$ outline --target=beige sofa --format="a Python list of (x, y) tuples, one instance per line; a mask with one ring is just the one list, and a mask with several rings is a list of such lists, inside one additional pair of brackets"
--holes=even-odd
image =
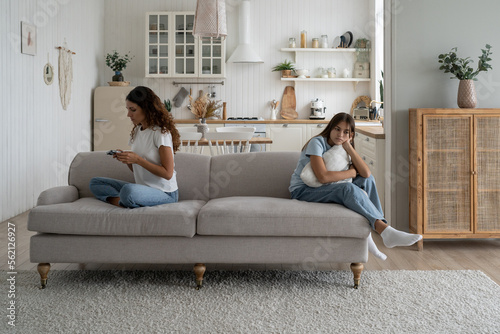
[(69, 185), (49, 189), (40, 194), (37, 205), (29, 214), (28, 230), (39, 232), (30, 239), (30, 261), (38, 264), (43, 288), (46, 284), (50, 263), (160, 263), (164, 264), (193, 263), (198, 288), (202, 286), (203, 274), (207, 264), (216, 263), (247, 264), (298, 264), (297, 268), (309, 267), (311, 263), (332, 262), (350, 263), (354, 276), (354, 287), (358, 287), (363, 266), (368, 258), (367, 238), (371, 229), (365, 218), (341, 205), (304, 202), (290, 199), (288, 188), (291, 175), (299, 158), (299, 152), (265, 152), (224, 155), (211, 157), (186, 153), (176, 153), (175, 160), (179, 190), (179, 203), (132, 209), (119, 208), (95, 199), (88, 188), (89, 180), (95, 176), (106, 176), (133, 182), (133, 175), (127, 167), (103, 152), (87, 152), (77, 154), (69, 168)]

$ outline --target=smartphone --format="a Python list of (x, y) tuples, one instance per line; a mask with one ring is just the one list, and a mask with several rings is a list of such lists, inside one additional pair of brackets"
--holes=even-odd
[(118, 150), (110, 150), (105, 154), (109, 155), (113, 155), (117, 153), (122, 153), (122, 151)]

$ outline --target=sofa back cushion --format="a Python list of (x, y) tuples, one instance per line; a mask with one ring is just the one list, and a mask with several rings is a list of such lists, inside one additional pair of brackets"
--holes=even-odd
[[(89, 186), (90, 179), (97, 176), (113, 178), (129, 182), (134, 182), (133, 174), (126, 165), (114, 159), (103, 151), (96, 151), (94, 152), (81, 152), (76, 155), (70, 166), (69, 175), (69, 185), (75, 186), (78, 190), (80, 198), (85, 197), (94, 197), (90, 191)], [(175, 169), (177, 173), (177, 181), (179, 189), (179, 200), (192, 199), (207, 200), (209, 196), (197, 191), (200, 185), (208, 185), (209, 179), (210, 157), (198, 154), (182, 153), (177, 153), (174, 158), (175, 162)]]
[(94, 177), (106, 177), (113, 178), (129, 182), (134, 182), (133, 174), (126, 165), (108, 155), (103, 151), (95, 151), (93, 152), (81, 152), (76, 155), (71, 164), (69, 170), (68, 181), (69, 185), (73, 185), (78, 189), (79, 197), (94, 197), (89, 188), (90, 179)]
[(210, 183), (208, 188), (203, 189), (204, 193), (208, 193), (211, 199), (235, 196), (260, 196), (282, 198), (290, 198), (289, 187), (291, 176), (299, 160), (300, 152), (257, 152), (255, 153), (246, 153), (222, 155), (212, 157), (211, 162)]

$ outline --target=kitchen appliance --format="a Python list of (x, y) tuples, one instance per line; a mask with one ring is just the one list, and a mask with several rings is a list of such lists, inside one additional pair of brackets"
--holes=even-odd
[[(266, 124), (258, 123), (225, 123), (224, 127), (242, 127), (240, 126), (247, 127), (253, 127), (256, 129), (253, 135), (253, 137), (266, 137)], [(261, 152), (266, 151), (266, 145), (264, 144), (251, 144), (251, 147), (250, 152)], [(261, 120), (257, 117), (252, 117), (250, 118), (246, 117), (242, 117), (239, 119), (240, 117), (235, 117), (232, 119), (237, 120), (241, 120), (241, 119), (246, 120)], [(230, 121), (231, 117), (227, 119)]]
[(309, 119), (325, 119), (326, 109), (324, 105), (324, 101), (318, 98), (314, 99), (316, 100), (311, 100), (310, 106), (311, 110), (311, 115), (310, 113)]
[(356, 120), (362, 120), (369, 121), (370, 109), (366, 107), (360, 107), (358, 108), (354, 108), (353, 111), (353, 118)]

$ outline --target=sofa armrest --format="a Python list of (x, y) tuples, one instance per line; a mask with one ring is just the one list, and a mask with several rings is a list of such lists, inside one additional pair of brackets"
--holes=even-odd
[(79, 197), (77, 188), (74, 186), (60, 186), (58, 187), (54, 187), (46, 190), (41, 193), (38, 198), (37, 202), (37, 206), (42, 205), (46, 205), (62, 203), (67, 203), (72, 202), (78, 199)]

